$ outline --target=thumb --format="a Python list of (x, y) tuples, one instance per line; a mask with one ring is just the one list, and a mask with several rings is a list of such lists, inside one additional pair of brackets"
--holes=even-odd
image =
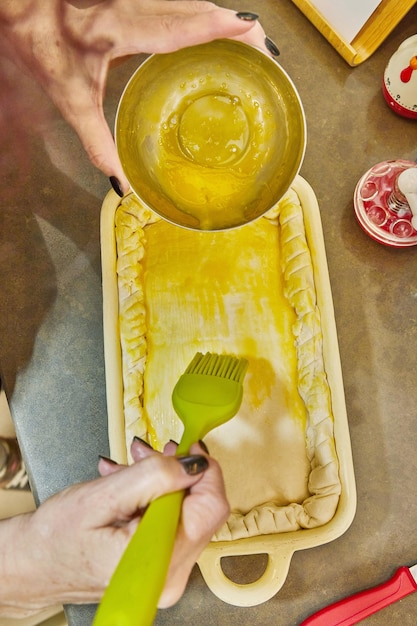
[[(113, 59), (127, 54), (144, 53), (167, 53), (183, 48), (212, 41), (221, 38), (242, 38), (254, 28), (257, 23), (257, 15), (246, 13), (237, 13), (232, 10), (218, 7), (208, 2), (181, 2), (169, 1), (164, 8), (169, 8), (171, 12), (166, 12), (163, 16), (156, 13), (149, 15), (140, 15), (135, 19), (127, 15), (116, 24), (112, 21), (112, 31), (113, 49), (110, 55)], [(264, 46), (264, 35), (260, 36), (257, 28), (258, 38), (257, 45)], [(103, 16), (103, 20), (108, 20), (109, 16)]]

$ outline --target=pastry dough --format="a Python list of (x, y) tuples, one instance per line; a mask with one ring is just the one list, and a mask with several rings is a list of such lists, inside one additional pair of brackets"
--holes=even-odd
[(127, 455), (133, 435), (147, 439), (160, 450), (168, 439), (180, 440), (182, 425), (172, 408), (170, 396), (176, 381), (197, 351), (208, 351), (247, 357), (250, 367), (244, 383), (244, 398), (238, 416), (209, 434), (206, 440), (210, 451), (222, 464), (232, 515), (213, 540), (225, 540), (316, 527), (330, 521), (336, 510), (340, 493), (337, 455), (335, 450), (330, 392), (322, 356), (322, 333), (310, 253), (305, 236), (302, 207), (295, 192), (291, 191), (263, 218), (236, 230), (212, 233), (185, 230), (169, 224), (144, 207), (131, 194), (123, 199), (116, 212), (117, 271), (119, 298), (119, 322), (123, 372), (125, 430)]

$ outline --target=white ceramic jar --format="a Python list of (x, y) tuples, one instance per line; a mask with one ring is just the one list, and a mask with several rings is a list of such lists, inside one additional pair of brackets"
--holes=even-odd
[(385, 99), (390, 107), (398, 114), (411, 119), (417, 119), (417, 34), (404, 41), (390, 59), (385, 70), (383, 80), (383, 92)]

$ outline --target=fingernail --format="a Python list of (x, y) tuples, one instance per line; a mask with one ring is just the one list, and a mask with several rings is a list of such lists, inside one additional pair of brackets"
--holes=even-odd
[(139, 436), (134, 436), (133, 439), (134, 442), (137, 442), (151, 449), (153, 449), (151, 445), (147, 441), (143, 439), (138, 437)]
[(279, 56), (280, 54), (280, 52), (276, 45), (269, 37), (265, 37), (265, 45), (269, 52), (274, 56)]
[(239, 19), (246, 21), (256, 21), (259, 17), (259, 15), (255, 13), (251, 12), (237, 12), (236, 15)]
[(108, 457), (103, 455), (99, 455), (99, 459), (100, 459), (112, 465), (118, 465), (118, 463), (112, 459)]
[(187, 474), (192, 475), (197, 475), (205, 471), (208, 467), (209, 463), (206, 457), (199, 455), (190, 455), (188, 456), (178, 457), (178, 460), (185, 470)]
[(115, 176), (111, 176), (109, 179), (109, 180), (114, 191), (121, 197), (123, 197), (124, 194), (119, 180)]
[(170, 439), (169, 442), (174, 444), (178, 446), (178, 442), (177, 442), (172, 439)]
[(209, 455), (210, 453), (207, 446), (203, 440), (199, 440), (199, 442), (198, 442), (200, 446), (204, 451), (205, 452)]

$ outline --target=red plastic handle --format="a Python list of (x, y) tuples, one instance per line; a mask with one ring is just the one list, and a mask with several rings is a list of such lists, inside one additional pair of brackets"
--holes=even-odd
[(351, 626), (355, 624), (392, 603), (417, 590), (417, 583), (407, 567), (400, 567), (392, 578), (386, 582), (373, 588), (360, 592), (322, 609), (302, 622), (299, 626)]

